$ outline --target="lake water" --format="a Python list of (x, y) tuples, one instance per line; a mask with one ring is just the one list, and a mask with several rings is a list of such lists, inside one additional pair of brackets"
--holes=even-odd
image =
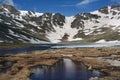
[(58, 44), (51, 47), (56, 49), (57, 47), (58, 49), (61, 48), (81, 48), (94, 47), (120, 47), (120, 43), (70, 43), (66, 44)]
[(51, 67), (47, 68), (44, 66), (43, 67), (41, 66), (32, 68), (31, 70), (34, 74), (33, 73), (30, 77), (31, 80), (89, 80), (89, 78), (94, 77), (103, 77), (103, 74), (95, 70), (91, 71), (88, 71), (86, 67), (82, 63), (80, 64), (75, 64), (72, 60), (68, 59), (63, 59), (63, 61), (58, 62), (58, 63)]
[(39, 50), (53, 49), (67, 48), (80, 48), (93, 47), (111, 47), (115, 46), (119, 47), (120, 45), (120, 43), (69, 43), (65, 44), (67, 43), (64, 43), (60, 44), (62, 43), (57, 44), (53, 44), (52, 43), (48, 44), (41, 44), (38, 46), (34, 46), (21, 48), (9, 49), (0, 49), (0, 55), (11, 53), (14, 54), (19, 53), (32, 51)]
[[(80, 64), (76, 64), (72, 61), (69, 59), (63, 59), (63, 61), (61, 61), (55, 65), (51, 67), (47, 68), (45, 66), (35, 67), (37, 68), (32, 68), (31, 70), (34, 74), (30, 76), (31, 80), (89, 80), (89, 78), (94, 77), (103, 77), (103, 73), (102, 75), (99, 71), (93, 70), (92, 72), (87, 70), (88, 69), (84, 66), (86, 65)], [(120, 46), (120, 43), (81, 43), (83, 44), (79, 43), (71, 43), (67, 44), (40, 44), (40, 46), (34, 46), (22, 48), (8, 49), (0, 49), (0, 55), (7, 54), (9, 53), (14, 54), (19, 53), (32, 51), (39, 50), (55, 49), (66, 48), (80, 48), (95, 47), (109, 47), (118, 46), (116, 47)], [(8, 70), (6, 69), (9, 69), (9, 65), (8, 67), (4, 69), (6, 70), (0, 71), (0, 74)]]
[(8, 49), (0, 49), (0, 55), (9, 54), (7, 53), (14, 54), (26, 52), (38, 50), (45, 50), (51, 48), (51, 45), (47, 44), (43, 44), (39, 46), (33, 46), (20, 48)]

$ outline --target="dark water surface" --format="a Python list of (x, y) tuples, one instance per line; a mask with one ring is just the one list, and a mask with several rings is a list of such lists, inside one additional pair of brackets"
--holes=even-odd
[(32, 51), (39, 50), (53, 49), (67, 48), (80, 48), (93, 47), (111, 47), (115, 46), (120, 47), (120, 43), (62, 43), (54, 44), (51, 43), (47, 44), (41, 44), (38, 46), (33, 46), (20, 48), (10, 49), (0, 49), (0, 55), (7, 54), (9, 53), (14, 54), (19, 53)]
[(0, 49), (0, 55), (9, 54), (15, 54), (19, 53), (32, 51), (39, 50), (45, 50), (51, 48), (52, 45), (50, 45), (46, 44), (48, 45), (44, 44), (43, 45), (37, 46), (33, 46), (20, 48), (8, 49)]
[(62, 59), (64, 60), (59, 62), (53, 66), (48, 68), (44, 66), (41, 66), (33, 68), (31, 70), (34, 74), (33, 73), (30, 77), (31, 80), (89, 80), (89, 78), (94, 77), (103, 77), (103, 74), (95, 70), (91, 71), (88, 71), (86, 67), (84, 66), (86, 65), (80, 64), (75, 64), (72, 60), (68, 59)]

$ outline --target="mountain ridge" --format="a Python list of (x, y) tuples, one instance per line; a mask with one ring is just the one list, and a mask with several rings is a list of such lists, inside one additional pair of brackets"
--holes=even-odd
[(0, 42), (20, 42), (27, 43), (25, 42), (32, 43), (41, 43), (41, 41), (46, 41), (54, 43), (63, 42), (75, 41), (82, 42), (96, 42), (101, 40), (110, 41), (120, 41), (120, 5), (114, 6), (107, 6), (95, 11), (88, 13), (83, 13), (77, 14), (74, 16), (67, 17), (59, 13), (41, 13), (30, 11), (17, 10), (17, 9), (12, 6), (3, 4), (0, 4)]

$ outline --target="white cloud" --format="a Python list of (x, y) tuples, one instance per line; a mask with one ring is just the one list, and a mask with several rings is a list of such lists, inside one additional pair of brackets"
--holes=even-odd
[[(62, 7), (67, 7), (80, 6), (87, 5), (94, 2), (99, 1), (97, 0), (82, 0), (82, 1), (75, 4), (62, 5)], [(120, 1), (120, 0), (119, 0), (119, 1)]]
[(13, 0), (0, 0), (0, 3), (5, 4), (11, 5), (14, 6), (14, 4)]
[(75, 5), (78, 6), (86, 5), (93, 2), (97, 1), (99, 0), (84, 0), (80, 2)]

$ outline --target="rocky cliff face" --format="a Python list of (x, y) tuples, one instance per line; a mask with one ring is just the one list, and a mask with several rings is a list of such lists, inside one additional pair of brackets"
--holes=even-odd
[(8, 5), (1, 4), (0, 7), (0, 42), (22, 42), (39, 43), (42, 41), (58, 42), (67, 41), (72, 41), (91, 42), (95, 42), (101, 40), (111, 41), (118, 40), (119, 42), (120, 38), (120, 6), (110, 6), (104, 7), (100, 9), (93, 12), (87, 13), (81, 13), (74, 16), (69, 17), (65, 17), (65, 16), (59, 13), (51, 14), (53, 13), (41, 13), (30, 11), (26, 11), (18, 10), (12, 6)]

